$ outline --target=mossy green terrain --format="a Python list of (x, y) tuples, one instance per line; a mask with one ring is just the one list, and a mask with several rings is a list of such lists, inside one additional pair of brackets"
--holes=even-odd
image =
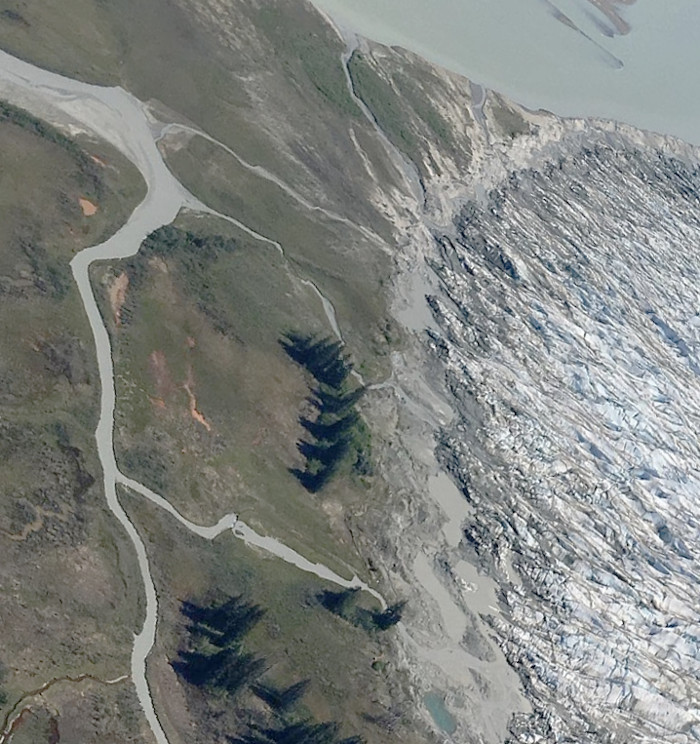
[[(201, 129), (220, 143), (174, 128), (159, 143), (174, 175), (207, 206), (259, 233), (261, 240), (227, 221), (189, 212), (147, 238), (136, 257), (92, 265), (91, 278), (112, 344), (116, 387), (115, 450), (120, 470), (165, 497), (185, 518), (209, 526), (231, 511), (261, 534), (274, 536), (310, 560), (378, 587), (380, 573), (362, 548), (385, 513), (390, 490), (371, 460), (372, 390), (341, 415), (319, 407), (319, 379), (288, 356), (281, 342), (292, 332), (314, 339), (332, 338), (333, 328), (318, 292), (332, 303), (345, 345), (337, 347), (368, 385), (386, 380), (402, 336), (390, 315), (389, 285), (411, 222), (406, 183), (386, 142), (352, 98), (341, 61), (345, 44), (312, 6), (293, 0), (244, 0), (229, 4), (183, 0), (67, 0), (61, 4), (29, 0), (0, 1), (0, 47), (39, 64), (95, 83), (120, 84), (150, 105), (159, 118)], [(34, 681), (89, 670), (101, 679), (116, 677), (126, 668), (132, 633), (142, 619), (134, 557), (103, 507), (92, 431), (96, 422), (97, 378), (89, 332), (67, 265), (75, 250), (100, 240), (122, 221), (141, 193), (134, 172), (110, 153), (0, 119), (0, 152), (25, 153), (40, 142), (33, 162), (14, 163), (0, 177), (0, 216), (10, 228), (0, 240), (0, 290), (14, 298), (6, 313), (23, 312), (27, 322), (10, 328), (2, 341), (11, 351), (0, 360), (0, 402), (11, 412), (7, 440), (22, 456), (6, 458), (4, 482), (17, 491), (3, 517), (11, 557), (33, 584), (26, 589), (20, 573), (14, 614), (0, 620), (28, 629), (7, 651), (9, 704)], [(146, 542), (159, 600), (158, 640), (147, 666), (154, 700), (172, 744), (246, 734), (246, 724), (271, 714), (260, 696), (248, 691), (231, 704), (185, 683), (171, 667), (187, 640), (181, 600), (205, 602), (240, 594), (268, 611), (244, 640), (252, 652), (270, 661), (261, 680), (272, 690), (311, 680), (298, 716), (341, 723), (342, 737), (362, 736), (371, 744), (427, 740), (411, 720), (411, 702), (389, 647), (398, 632), (390, 627), (384, 634), (355, 618), (374, 618), (378, 607), (361, 595), (357, 614), (333, 614), (318, 598), (332, 586), (246, 547), (227, 532), (212, 542), (201, 541), (143, 499), (124, 489), (119, 495)], [(353, 55), (349, 68), (355, 89), (391, 142), (414, 163), (422, 177), (439, 176), (446, 162), (458, 176), (471, 157), (469, 138), (452, 127), (450, 105), (456, 87), (398, 51), (373, 49)], [(317, 465), (303, 442), (336, 443), (337, 426), (352, 435), (351, 457), (316, 489), (306, 488), (297, 474)], [(101, 688), (105, 706), (117, 705), (117, 687)], [(120, 729), (123, 738), (142, 736), (139, 720)], [(356, 389), (346, 384), (325, 397), (335, 403)], [(83, 216), (78, 196), (99, 207), (92, 217)], [(41, 645), (29, 642), (46, 625), (52, 633)], [(37, 183), (10, 178), (24, 169)], [(23, 142), (3, 144), (6, 129)], [(87, 567), (68, 559), (83, 550)], [(51, 565), (65, 574), (52, 586)], [(43, 733), (51, 718), (32, 721)]]
[(310, 102), (329, 106), (340, 114), (353, 119), (362, 119), (361, 111), (347, 89), (345, 76), (339, 61), (341, 48), (337, 37), (326, 24), (320, 24), (316, 13), (299, 11), (293, 4), (265, 3), (250, 11), (249, 16), (256, 29), (270, 42), (292, 70), (291, 78), (306, 78), (314, 88), (309, 94)]
[[(68, 0), (60, 5), (39, 0), (3, 0), (5, 15), (0, 11), (0, 45), (13, 54), (62, 73), (101, 84), (120, 84), (143, 100), (161, 103), (173, 116), (194, 123), (254, 163), (264, 165), (312, 199), (353, 218), (362, 213), (364, 220), (382, 220), (373, 193), (380, 185), (367, 179), (362, 152), (353, 139), (353, 132), (370, 133), (371, 128), (348, 93), (341, 61), (343, 42), (309, 3), (283, 0), (241, 0), (231, 5), (191, 0), (113, 0)], [(374, 158), (387, 159), (381, 148), (372, 148)]]
[[(298, 445), (306, 433), (299, 419), (314, 411), (309, 399), (313, 381), (285, 352), (280, 342), (292, 327), (310, 334), (328, 334), (328, 327), (318, 296), (296, 277), (275, 247), (235, 231), (228, 238), (212, 234), (210, 221), (190, 218), (190, 230), (166, 227), (151, 236), (132, 260), (97, 266), (92, 277), (100, 294), (112, 339), (117, 385), (116, 443), (118, 460), (123, 471), (160, 493), (188, 518), (198, 523), (214, 523), (225, 513), (234, 512), (262, 533), (274, 535), (312, 560), (321, 560), (349, 578), (355, 572), (368, 577), (366, 564), (356, 551), (346, 519), (361, 514), (383, 485), (349, 473), (333, 481), (318, 495), (309, 494), (292, 472), (305, 464)], [(125, 287), (117, 305), (108, 301), (118, 283)]]
[[(128, 671), (130, 638), (140, 619), (138, 572), (124, 534), (103, 509), (99, 465), (94, 450), (93, 432), (97, 419), (98, 387), (90, 333), (68, 265), (75, 252), (109, 235), (143, 196), (143, 185), (135, 169), (115, 152), (96, 142), (67, 140), (60, 132), (5, 104), (0, 104), (0, 321), (3, 331), (0, 341), (0, 541), (3, 552), (0, 577), (4, 598), (0, 611), (0, 624), (5, 630), (2, 650), (4, 703), (0, 707), (0, 720), (25, 693), (57, 678), (88, 673), (103, 680)], [(79, 202), (82, 197), (98, 207), (94, 215), (85, 216)]]
[[(392, 270), (392, 259), (381, 247), (381, 238), (372, 239), (356, 227), (304, 206), (277, 185), (244, 167), (233, 157), (214, 144), (200, 137), (193, 137), (186, 146), (166, 150), (167, 162), (183, 184), (211, 207), (238, 220), (250, 228), (281, 245), (290, 268), (299, 278), (314, 281), (333, 304), (342, 330), (361, 372), (375, 379), (381, 379), (389, 373), (389, 352), (399, 340), (399, 332), (389, 314), (387, 293), (383, 290)], [(265, 243), (258, 243), (258, 250), (265, 250)]]
[[(248, 547), (227, 532), (209, 543), (180, 528), (167, 514), (136, 497), (124, 493), (123, 502), (147, 540), (158, 587), (162, 586), (158, 643), (147, 669), (165, 720), (172, 724), (168, 731), (172, 742), (209, 742), (224, 734), (234, 737), (244, 734), (250, 724), (280, 726), (280, 720), (248, 684), (236, 696), (217, 696), (182, 679), (172, 666), (188, 642), (188, 627), (192, 621), (181, 612), (183, 599), (205, 606), (236, 595), (266, 611), (242, 641), (242, 651), (266, 662), (258, 683), (278, 689), (306, 680), (310, 683), (290, 720), (339, 721), (343, 738), (358, 735), (370, 744), (424, 741), (423, 733), (413, 728), (411, 702), (402, 673), (391, 659), (390, 646), (394, 630), (369, 631), (356, 626), (326, 610), (321, 603), (322, 591), (336, 588), (287, 564)], [(378, 609), (373, 599), (361, 597), (358, 602), (369, 610)]]
[(468, 133), (457, 131), (449, 114), (449, 105), (455, 93), (446, 79), (437, 77), (426, 63), (412, 55), (396, 50), (390, 50), (371, 44), (367, 50), (356, 49), (347, 64), (356, 95), (365, 103), (380, 128), (390, 140), (416, 167), (422, 178), (442, 175), (441, 167), (435, 159), (436, 152), (448, 155), (459, 169), (467, 168), (471, 157), (471, 144)]

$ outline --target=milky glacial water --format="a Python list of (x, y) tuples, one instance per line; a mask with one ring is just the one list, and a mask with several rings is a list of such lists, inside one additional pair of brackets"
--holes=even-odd
[[(564, 116), (594, 116), (622, 121), (645, 129), (675, 135), (695, 144), (700, 144), (700, 2), (696, 0), (597, 0), (597, 4), (591, 0), (312, 0), (343, 27), (380, 42), (403, 46), (430, 60), (501, 93), (530, 108), (542, 108)], [(629, 29), (620, 29), (599, 7), (608, 7)]]
[(445, 706), (444, 700), (444, 696), (437, 692), (431, 692), (424, 696), (423, 701), (431, 716), (438, 727), (446, 733), (453, 734), (457, 729), (457, 723)]

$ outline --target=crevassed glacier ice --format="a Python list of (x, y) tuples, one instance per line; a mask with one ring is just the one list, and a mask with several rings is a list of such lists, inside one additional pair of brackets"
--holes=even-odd
[[(513, 741), (634, 742), (690, 742), (700, 740), (700, 588), (698, 563), (700, 520), (700, 169), (651, 146), (634, 145), (621, 135), (593, 131), (569, 136), (541, 168), (516, 172), (483, 203), (469, 203), (456, 218), (453, 232), (437, 236), (442, 257), (435, 265), (443, 290), (429, 300), (440, 331), (431, 333), (431, 349), (445, 364), (447, 382), (460, 416), (441, 433), (440, 459), (461, 483), (475, 511), (464, 537), (469, 552), (501, 582), (504, 613), (491, 620), (512, 664), (519, 670), (537, 714), (515, 724)], [(517, 584), (506, 568), (510, 560), (518, 571)]]

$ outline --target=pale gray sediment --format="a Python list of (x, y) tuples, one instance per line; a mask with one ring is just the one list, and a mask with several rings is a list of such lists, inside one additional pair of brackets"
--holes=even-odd
[(486, 101), (487, 90), (484, 87), (470, 80), (471, 110), (471, 112), (474, 119), (484, 132), (485, 136), (488, 138), (488, 131), (486, 125), (486, 121), (483, 108)]
[(337, 320), (334, 305), (325, 296), (314, 282), (303, 279), (301, 281), (303, 285), (309, 286), (318, 297), (322, 304), (323, 309), (329, 323), (334, 334), (340, 342), (344, 342), (344, 340), (339, 326)]
[[(397, 541), (397, 555), (406, 594), (415, 610), (402, 624), (399, 634), (405, 658), (417, 688), (426, 693), (437, 687), (447, 691), (448, 708), (460, 718), (454, 740), (477, 733), (487, 742), (501, 742), (506, 738), (512, 714), (531, 712), (518, 677), (491, 636), (489, 627), (483, 616), (498, 616), (497, 584), (462, 557), (463, 527), (470, 514), (467, 502), (436, 460), (434, 435), (457, 416), (444, 393), (432, 380), (420, 339), (427, 329), (438, 330), (425, 296), (439, 292), (439, 282), (425, 259), (434, 255), (438, 214), (428, 212), (425, 188), (414, 167), (390, 141), (368, 108), (356, 95), (348, 67), (351, 54), (363, 42), (347, 29), (335, 27), (347, 46), (341, 57), (349, 92), (375, 128), (396, 168), (403, 174), (410, 203), (403, 204), (413, 215), (412, 224), (407, 225), (403, 251), (407, 263), (394, 278), (393, 314), (416, 343), (410, 343), (403, 353), (393, 355), (392, 382), (370, 388), (379, 391), (384, 387), (393, 390), (401, 419), (398, 436), (404, 451), (398, 473), (386, 473), (394, 488), (404, 488), (414, 493), (411, 521), (385, 528)], [(483, 106), (487, 93), (481, 88), (479, 107)], [(446, 570), (447, 564), (458, 567), (454, 573)]]

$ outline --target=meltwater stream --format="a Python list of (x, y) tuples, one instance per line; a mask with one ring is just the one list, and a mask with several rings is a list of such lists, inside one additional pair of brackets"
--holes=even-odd
[[(94, 337), (101, 387), (100, 417), (96, 432), (98, 454), (103, 470), (104, 489), (108, 506), (127, 532), (136, 552), (146, 595), (146, 616), (143, 627), (135, 637), (132, 653), (131, 672), (139, 701), (158, 744), (168, 744), (168, 740), (155, 711), (146, 676), (146, 660), (155, 640), (157, 617), (157, 595), (150, 571), (144, 543), (117, 498), (117, 482), (136, 491), (177, 518), (186, 528), (207, 539), (212, 539), (225, 530), (232, 529), (234, 536), (323, 579), (344, 587), (358, 587), (371, 593), (384, 605), (383, 597), (355, 577), (347, 580), (321, 564), (312, 563), (277, 540), (259, 535), (232, 515), (228, 515), (212, 528), (197, 526), (187, 521), (163, 498), (120, 473), (115, 459), (113, 437), (115, 400), (114, 372), (109, 338), (90, 285), (89, 268), (94, 261), (125, 258), (136, 253), (147, 234), (173, 221), (181, 209), (187, 207), (217, 214), (199, 203), (175, 178), (167, 168), (156, 145), (160, 132), (149, 120), (145, 106), (122, 88), (106, 88), (87, 84), (52, 73), (0, 52), (0, 97), (23, 107), (44, 118), (65, 120), (109, 142), (137, 166), (147, 184), (147, 194), (124, 225), (107, 241), (81, 251), (70, 263)], [(269, 240), (248, 229), (249, 233), (262, 240)]]

